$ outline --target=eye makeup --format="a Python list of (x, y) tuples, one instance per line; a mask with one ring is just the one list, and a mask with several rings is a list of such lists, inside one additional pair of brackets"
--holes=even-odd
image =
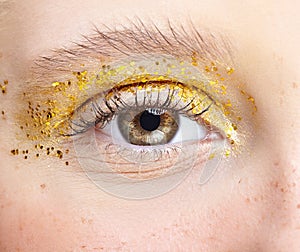
[[(168, 34), (159, 33), (152, 30), (147, 34), (145, 26), (141, 26), (139, 31), (127, 28), (121, 31), (111, 31), (104, 33), (97, 30), (96, 36), (87, 38), (87, 44), (78, 43), (76, 49), (65, 49), (56, 51), (54, 55), (36, 61), (37, 67), (33, 68), (33, 74), (27, 83), (30, 88), (20, 95), (21, 106), (16, 114), (17, 121), (21, 132), (18, 137), (34, 144), (33, 152), (37, 158), (42, 155), (53, 156), (63, 159), (69, 151), (68, 142), (78, 135), (83, 138), (91, 128), (105, 128), (106, 124), (113, 120), (121, 110), (156, 110), (160, 109), (165, 110), (180, 111), (193, 120), (206, 126), (211, 130), (219, 132), (227, 143), (223, 150), (222, 156), (228, 156), (237, 154), (245, 144), (247, 132), (245, 125), (247, 121), (240, 106), (249, 102), (255, 107), (254, 99), (243, 90), (234, 76), (235, 72), (231, 64), (222, 60), (228, 57), (216, 57), (226, 50), (217, 50), (215, 42), (203, 43), (194, 27), (188, 40), (188, 32), (176, 32), (170, 24)], [(208, 45), (212, 46), (215, 51), (209, 50)], [(24, 110), (24, 102), (28, 108)], [(212, 152), (210, 158), (215, 157)], [(13, 149), (14, 154), (18, 149)], [(160, 148), (168, 148), (161, 145)]]
[[(86, 112), (91, 100), (97, 100), (98, 107), (100, 102), (98, 97), (105, 94), (106, 98), (101, 102), (107, 102), (107, 99), (117, 93), (122, 94), (127, 94), (126, 105), (131, 103), (131, 108), (134, 108), (135, 96), (143, 90), (151, 94), (152, 102), (155, 98), (155, 90), (161, 94), (173, 91), (173, 97), (169, 97), (170, 101), (169, 107), (177, 105), (178, 110), (180, 103), (182, 108), (189, 105), (186, 109), (191, 115), (197, 115), (209, 107), (211, 109), (199, 118), (208, 125), (220, 128), (232, 143), (231, 149), (240, 143), (239, 136), (235, 131), (236, 122), (225, 117), (229, 115), (227, 107), (218, 97), (225, 96), (226, 90), (223, 85), (218, 85), (218, 79), (211, 80), (207, 74), (203, 75), (196, 67), (191, 64), (168, 57), (152, 56), (142, 60), (134, 59), (127, 60), (110, 65), (102, 65), (99, 72), (91, 72), (84, 70), (72, 73), (73, 77), (65, 81), (54, 81), (50, 83), (48, 88), (37, 88), (34, 97), (26, 92), (23, 98), (28, 99), (28, 108), (26, 112), (18, 115), (20, 126), (27, 139), (34, 143), (35, 148), (31, 152), (35, 158), (45, 156), (53, 156), (62, 159), (66, 154), (63, 142), (70, 140), (75, 123), (79, 127), (80, 123), (76, 122), (76, 116), (83, 118), (87, 116)], [(85, 122), (85, 128), (79, 129), (82, 133), (100, 122), (93, 118), (89, 118), (89, 128)], [(210, 73), (207, 65), (203, 72)], [(30, 157), (27, 152), (24, 158)], [(148, 106), (151, 101), (148, 97)], [(117, 83), (111, 88), (112, 83)], [(69, 126), (72, 121), (73, 127)], [(67, 165), (70, 161), (65, 161)]]
[(1, 83), (0, 86), (0, 90), (3, 95), (6, 94), (7, 90), (8, 80), (4, 80), (2, 85)]

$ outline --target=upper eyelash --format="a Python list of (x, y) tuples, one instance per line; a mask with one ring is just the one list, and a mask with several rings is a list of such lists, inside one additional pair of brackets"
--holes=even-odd
[[(103, 128), (109, 121), (113, 119), (116, 114), (121, 110), (126, 110), (133, 109), (134, 106), (134, 109), (157, 108), (161, 108), (176, 112), (182, 114), (187, 114), (191, 111), (190, 104), (194, 102), (195, 97), (192, 98), (186, 105), (181, 108), (176, 108), (179, 104), (182, 98), (181, 96), (177, 102), (170, 107), (173, 98), (174, 98), (175, 89), (173, 89), (171, 93), (169, 88), (168, 95), (163, 103), (164, 104), (159, 104), (159, 96), (160, 92), (158, 92), (158, 96), (156, 104), (145, 104), (146, 96), (146, 92), (144, 92), (144, 104), (139, 104), (137, 100), (137, 94), (135, 97), (135, 104), (129, 105), (122, 101), (119, 93), (120, 90), (116, 88), (113, 88), (105, 94), (99, 94), (94, 97), (89, 99), (85, 102), (79, 107), (75, 110), (75, 114), (79, 113), (79, 120), (74, 120), (70, 119), (68, 122), (69, 126), (72, 132), (65, 135), (70, 136), (82, 133), (86, 131), (93, 126), (97, 124), (100, 124), (99, 128)], [(91, 109), (94, 114), (94, 119), (88, 121), (82, 117), (81, 112), (83, 114), (85, 106), (91, 104)], [(212, 102), (200, 112), (196, 114), (192, 114), (191, 119), (196, 118), (209, 110), (209, 109), (214, 102), (208, 95), (208, 99)], [(105, 110), (96, 100), (103, 97), (104, 106), (106, 106), (107, 113)], [(108, 100), (106, 97), (108, 93), (113, 93), (112, 98)], [(115, 109), (111, 106), (110, 102), (115, 103)], [(184, 84), (177, 83), (177, 85), (182, 85)], [(152, 96), (152, 91), (149, 95)], [(120, 109), (120, 105), (123, 107)]]

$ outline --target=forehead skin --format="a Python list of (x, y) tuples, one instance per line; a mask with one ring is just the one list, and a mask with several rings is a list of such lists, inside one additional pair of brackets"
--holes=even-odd
[[(82, 1), (0, 1), (0, 84), (8, 78), (11, 93), (0, 97), (0, 109), (7, 111), (7, 120), (0, 120), (0, 251), (88, 251), (95, 250), (116, 251), (257, 251), (298, 251), (300, 244), (300, 168), (300, 132), (300, 104), (299, 99), (300, 91), (299, 16), (300, 6), (298, 1), (235, 1), (231, 0), (209, 1), (190, 0), (142, 1), (100, 1), (96, 0)], [(191, 173), (188, 179), (177, 188), (166, 195), (147, 201), (126, 201), (104, 194), (89, 181), (69, 173), (50, 172), (51, 168), (61, 165), (51, 161), (24, 163), (9, 155), (10, 143), (14, 141), (15, 135), (9, 128), (14, 123), (9, 116), (14, 106), (14, 91), (23, 85), (29, 62), (50, 49), (68, 45), (73, 41), (90, 32), (94, 24), (118, 24), (136, 16), (145, 20), (149, 17), (159, 25), (167, 18), (177, 21), (191, 19), (195, 26), (208, 28), (226, 34), (233, 44), (235, 65), (239, 68), (239, 75), (256, 101), (259, 126), (254, 134), (255, 145), (251, 154), (242, 156), (238, 165), (230, 164), (219, 171), (207, 185), (198, 188)]]

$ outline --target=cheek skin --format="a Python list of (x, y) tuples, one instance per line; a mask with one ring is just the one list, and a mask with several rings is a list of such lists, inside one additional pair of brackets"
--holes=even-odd
[[(282, 159), (275, 166), (274, 155), (265, 147), (265, 140), (257, 141), (252, 160), (242, 155), (243, 164), (232, 167), (221, 166), (209, 183), (201, 187), (197, 185), (198, 172), (194, 171), (179, 187), (167, 194), (155, 199), (144, 201), (125, 201), (105, 194), (88, 180), (71, 172), (59, 172), (62, 164), (48, 160), (53, 169), (48, 169), (46, 164), (23, 160), (9, 155), (9, 144), (4, 139), (1, 143), (0, 162), (1, 171), (0, 184), (1, 207), (0, 212), (0, 251), (30, 251), (34, 250), (49, 251), (84, 250), (89, 251), (94, 249), (113, 250), (127, 250), (142, 251), (148, 249), (157, 251), (163, 248), (167, 250), (214, 251), (248, 251), (273, 251), (274, 246), (282, 246), (291, 235), (292, 214), (293, 193), (292, 182), (283, 174), (290, 164)], [(8, 135), (8, 125), (2, 124), (3, 135)]]
[(243, 170), (233, 180), (234, 171), (224, 174), (217, 174), (207, 186), (199, 187), (195, 181), (199, 173), (192, 174), (178, 187), (166, 195), (151, 200), (141, 201), (126, 201), (104, 194), (89, 181), (79, 180), (70, 174), (58, 173), (52, 176), (38, 169), (44, 169), (33, 164), (21, 168), (11, 157), (4, 157), (5, 165), (1, 183), (1, 193), (4, 197), (1, 202), (1, 227), (1, 250), (12, 251), (19, 249), (23, 251), (32, 251), (33, 248), (42, 251), (46, 248), (50, 251), (83, 250), (88, 251), (94, 249), (132, 250), (139, 251), (147, 249), (156, 250), (163, 248), (173, 250), (218, 251), (248, 251), (268, 251), (264, 241), (268, 239), (269, 226), (274, 217), (281, 213), (280, 208), (274, 202), (282, 202), (282, 197), (286, 193), (279, 194), (272, 182), (273, 177), (264, 170), (257, 170), (251, 174)]
[[(299, 71), (295, 66), (299, 66), (299, 54), (295, 54), (299, 47), (299, 36), (295, 36), (287, 43), (284, 42), (291, 32), (296, 30), (299, 23), (298, 17), (292, 15), (298, 4), (288, 4), (284, 9), (280, 7), (273, 8), (274, 16), (263, 15), (255, 21), (258, 25), (254, 26), (259, 28), (240, 37), (241, 45), (239, 59), (242, 61), (238, 63), (244, 70), (244, 74), (253, 84), (257, 83), (264, 85), (253, 85), (249, 87), (251, 92), (257, 101), (257, 105), (259, 108), (261, 126), (256, 138), (265, 143), (258, 143), (262, 146), (259, 151), (268, 155), (270, 159), (269, 166), (273, 174), (269, 174), (274, 177), (272, 185), (274, 190), (278, 205), (272, 209), (273, 217), (272, 224), (273, 228), (270, 231), (270, 239), (275, 247), (282, 248), (281, 251), (299, 251), (300, 243), (299, 239), (300, 235), (300, 213), (299, 209), (300, 189), (299, 185), (300, 177), (299, 169), (300, 159), (299, 129), (300, 119), (299, 100), (300, 90), (297, 84), (300, 80)], [(247, 55), (252, 55), (256, 60), (254, 64), (251, 64)], [(259, 164), (264, 170), (266, 167)], [(272, 50), (266, 49), (271, 46)], [(255, 45), (261, 44), (259, 48)], [(287, 30), (285, 26), (289, 27)], [(280, 199), (277, 198), (281, 195)]]

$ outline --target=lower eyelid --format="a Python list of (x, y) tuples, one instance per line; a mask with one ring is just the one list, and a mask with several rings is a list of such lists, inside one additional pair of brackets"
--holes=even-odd
[(212, 138), (207, 138), (201, 141), (190, 141), (185, 143), (150, 146), (146, 146), (134, 148), (131, 146), (122, 146), (113, 142), (110, 136), (103, 134), (94, 129), (91, 129), (84, 134), (78, 135), (73, 141), (74, 146), (78, 161), (81, 167), (91, 181), (104, 191), (115, 196), (127, 199), (143, 199), (156, 197), (171, 190), (175, 187), (187, 177), (193, 168), (193, 174), (200, 177), (196, 178), (201, 184), (203, 173), (205, 181), (214, 174), (220, 161), (218, 149), (214, 148), (216, 141)]
[(112, 172), (120, 174), (129, 178), (140, 179), (148, 179), (159, 176), (170, 175), (190, 169), (191, 162), (199, 165), (203, 163), (208, 159), (211, 142), (211, 139), (206, 139), (202, 141), (190, 141), (185, 143), (161, 145), (162, 146), (144, 146), (134, 147), (131, 145), (121, 145), (112, 142), (112, 139), (108, 136), (101, 134), (96, 134), (96, 141), (98, 142), (99, 154), (104, 158), (103, 162), (110, 167)]

